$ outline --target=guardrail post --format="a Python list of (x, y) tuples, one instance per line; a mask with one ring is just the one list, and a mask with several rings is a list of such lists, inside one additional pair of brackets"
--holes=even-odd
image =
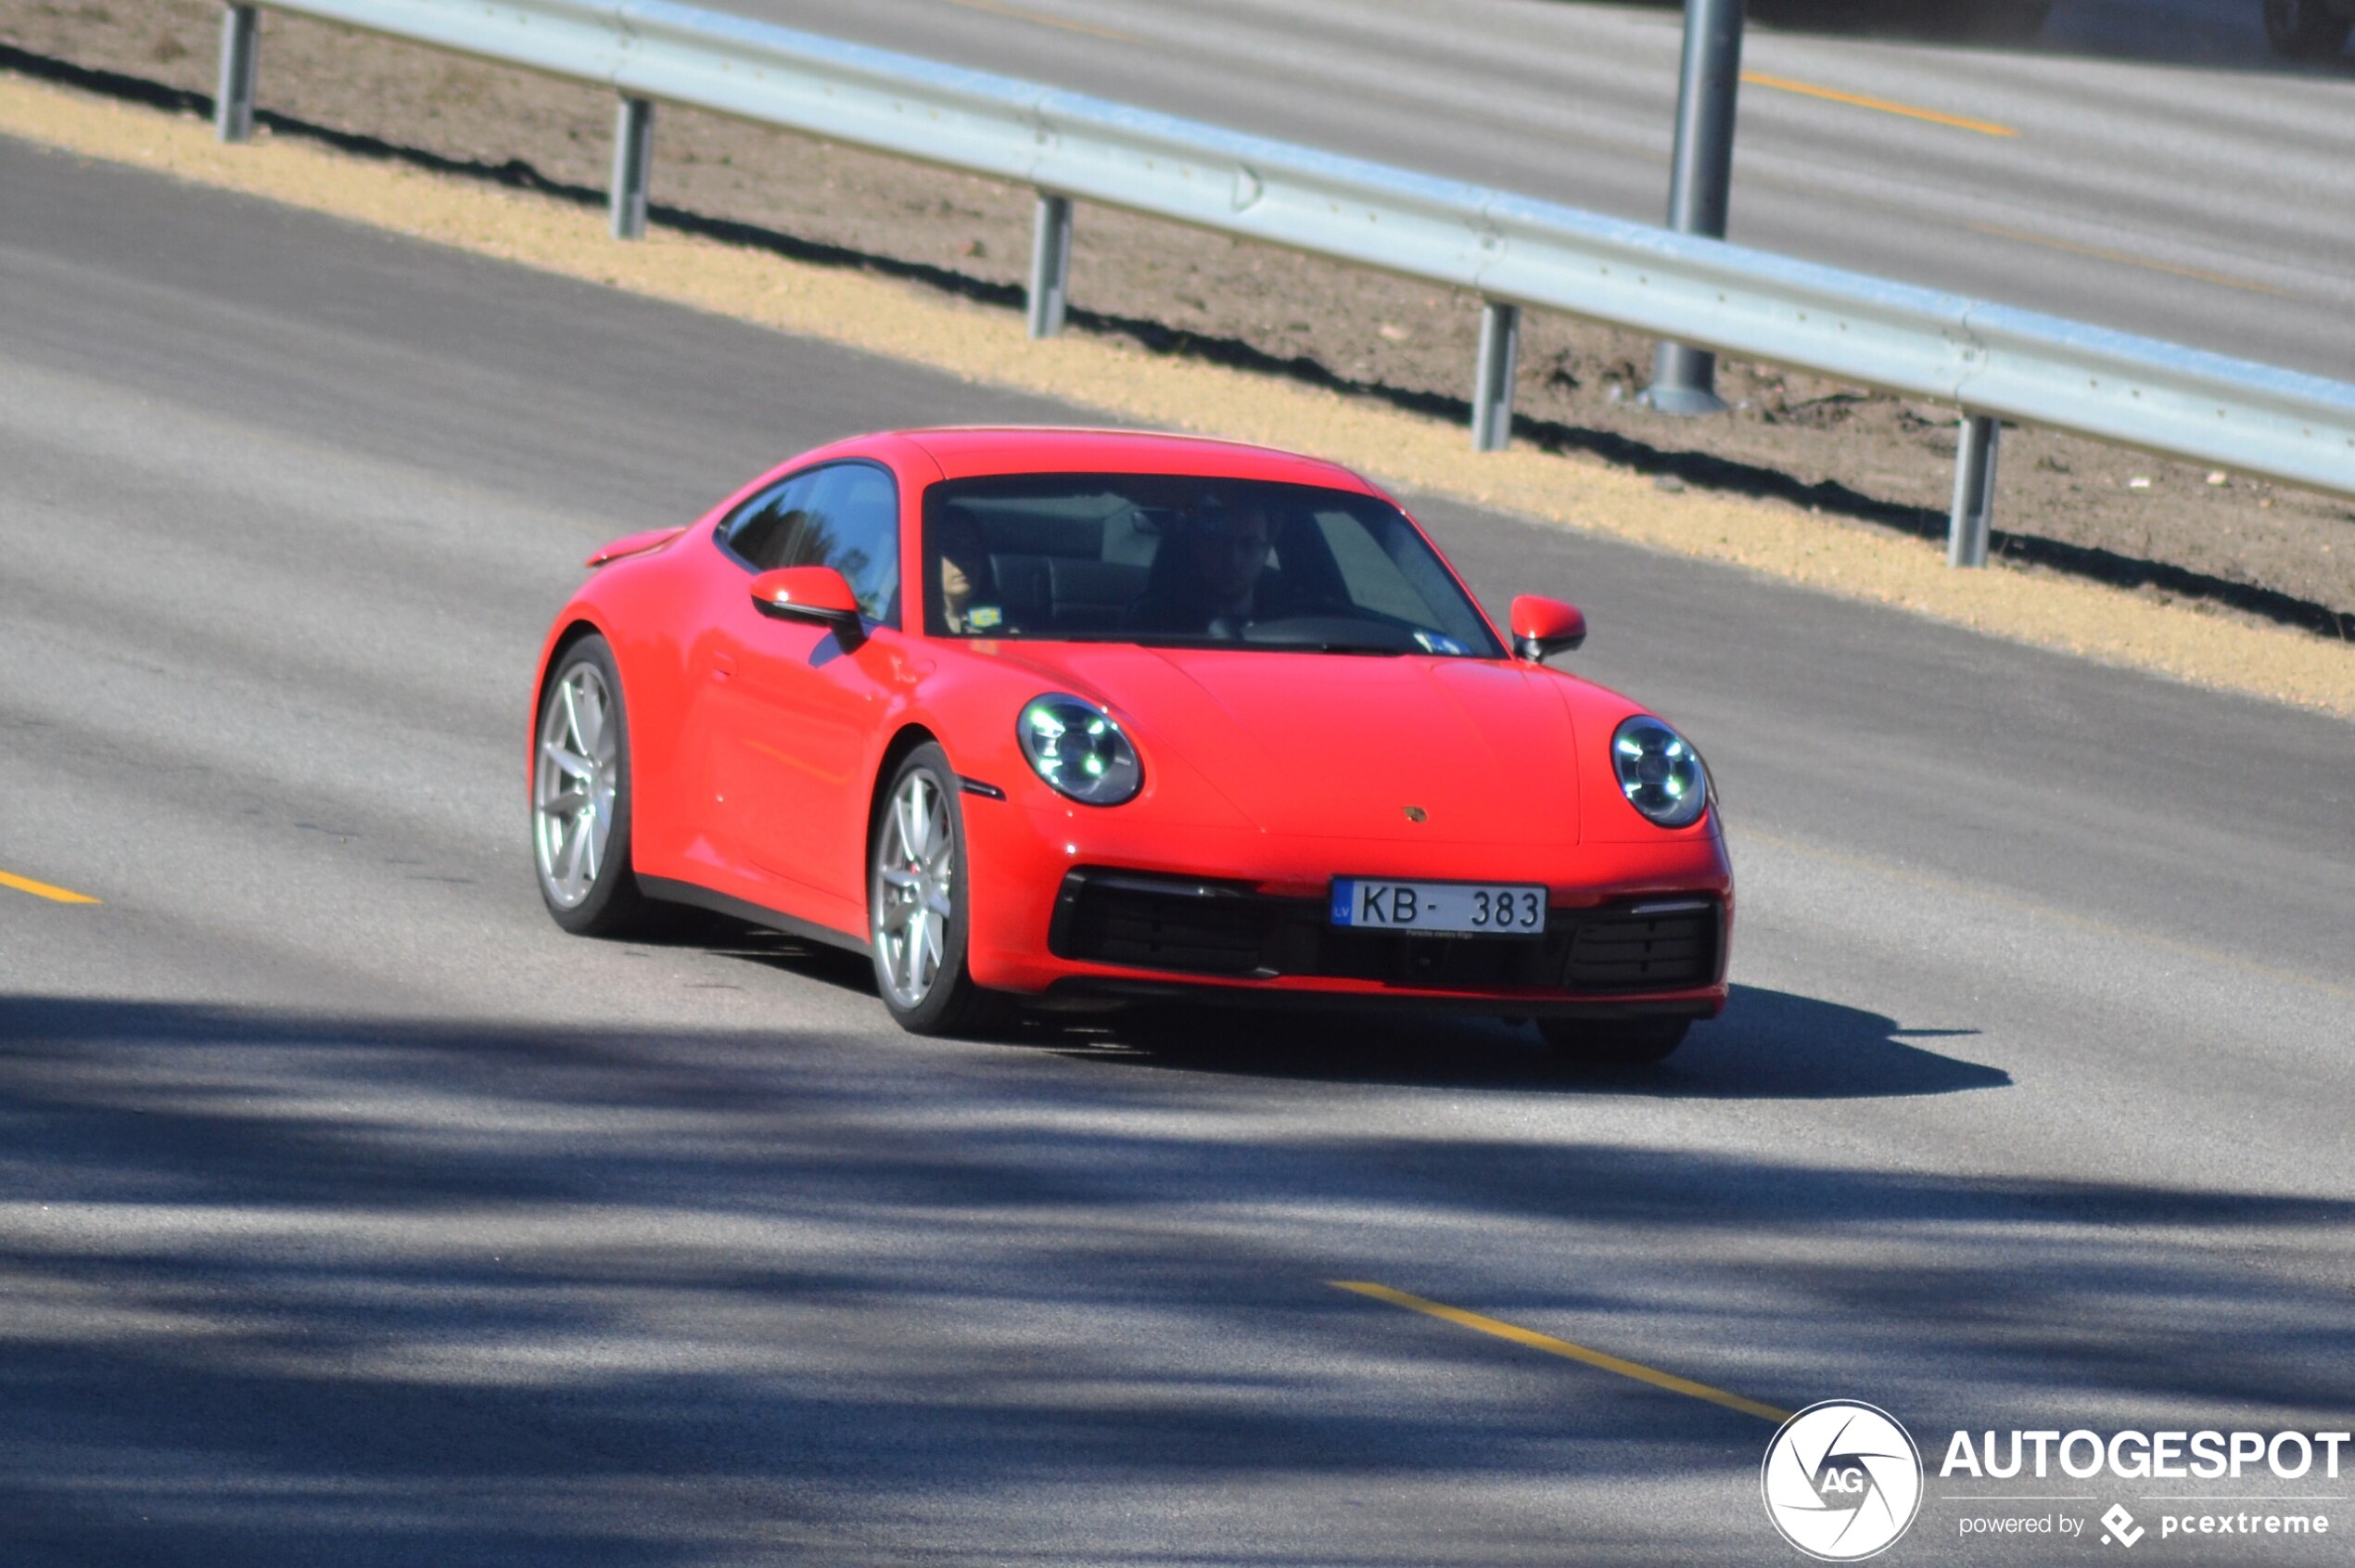
[[(1678, 112), (1667, 223), (1675, 232), (1723, 239), (1726, 227), (1746, 0), (1687, 0)], [(1658, 345), (1653, 382), (1642, 397), (1647, 404), (1661, 414), (1691, 415), (1721, 412), (1726, 406), (1714, 391), (1714, 354), (1669, 340)]]
[(651, 169), (654, 106), (649, 100), (625, 96), (618, 101), (612, 171), (609, 191), (610, 233), (616, 240), (643, 240), (647, 219)]
[(1069, 198), (1042, 191), (1037, 193), (1032, 257), (1027, 297), (1027, 333), (1032, 339), (1060, 336), (1065, 321), (1073, 230), (1072, 204)]
[(1490, 300), (1484, 303), (1481, 325), (1471, 424), (1473, 448), (1480, 452), (1503, 451), (1509, 443), (1521, 317), (1520, 306)]
[(1960, 422), (1956, 475), (1948, 548), (1949, 565), (1960, 567), (1983, 567), (1987, 562), (1999, 447), (2000, 421), (1993, 417), (1965, 412)]
[(254, 5), (232, 4), (224, 6), (215, 120), (217, 139), (223, 143), (244, 143), (251, 138), (258, 70), (259, 12)]

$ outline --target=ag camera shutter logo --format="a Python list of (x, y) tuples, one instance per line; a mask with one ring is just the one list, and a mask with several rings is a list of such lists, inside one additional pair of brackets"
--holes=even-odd
[(1866, 1403), (1833, 1400), (1813, 1405), (1789, 1419), (1771, 1439), (1762, 1469), (1762, 1491), (1770, 1520), (1791, 1547), (1822, 1562), (1853, 1562), (1875, 1556), (1903, 1536), (1917, 1513), (1923, 1492), (1924, 1469), (1917, 1447), (1895, 1418)]

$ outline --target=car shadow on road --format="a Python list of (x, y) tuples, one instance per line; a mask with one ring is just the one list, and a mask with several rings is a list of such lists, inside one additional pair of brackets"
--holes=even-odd
[[(998, 1039), (1083, 1061), (1252, 1077), (1448, 1089), (1685, 1099), (1836, 1099), (1919, 1096), (2006, 1088), (2014, 1081), (2005, 1069), (1942, 1053), (1917, 1041), (1976, 1036), (1975, 1028), (1911, 1028), (1882, 1013), (1774, 988), (1736, 984), (1722, 1017), (1699, 1024), (1668, 1062), (1623, 1068), (1557, 1057), (1533, 1026), (1487, 1018), (1418, 1013), (1394, 1015), (1164, 1006), (1108, 1014), (1031, 1013), (998, 1032)], [(680, 942), (865, 995), (874, 995), (872, 966), (857, 955), (715, 917), (678, 935)]]
[(877, 994), (872, 961), (862, 953), (753, 924), (731, 916), (681, 908), (675, 924), (655, 936), (633, 939), (632, 945), (643, 948), (689, 948), (817, 982), (843, 992), (874, 998)]
[(1837, 1099), (1929, 1095), (2008, 1087), (2013, 1081), (2005, 1070), (1939, 1052), (1915, 1041), (1976, 1035), (1968, 1028), (1911, 1029), (1885, 1015), (1814, 997), (1738, 984), (1721, 1018), (1696, 1026), (1684, 1046), (1665, 1063), (1635, 1067), (1606, 1067), (1557, 1058), (1532, 1026), (1430, 1014), (1375, 1016), (1295, 1014), (1229, 1009), (1175, 1009), (1076, 1021), (1040, 1018), (1016, 1036), (1073, 1057), (1188, 1071), (1409, 1087), (1681, 1099)]
[[(1443, 1089), (1683, 1099), (1835, 1099), (1906, 1097), (2006, 1088), (2014, 1081), (2004, 1069), (1941, 1052), (1918, 1041), (1977, 1036), (1969, 1027), (1909, 1027), (1884, 1014), (1797, 993), (1737, 984), (1720, 1018), (1699, 1024), (1669, 1062), (1636, 1066), (1611, 1066), (1564, 1059), (1550, 1051), (1534, 1026), (1484, 1017), (1427, 1013), (1330, 1013), (1230, 1006), (1144, 1005), (1112, 1013), (1029, 1013), (993, 1032), (994, 1039), (1080, 1061), (1249, 1077)], [(656, 944), (688, 946), (822, 983), (847, 993), (875, 996), (872, 964), (859, 955), (716, 916), (695, 915)]]

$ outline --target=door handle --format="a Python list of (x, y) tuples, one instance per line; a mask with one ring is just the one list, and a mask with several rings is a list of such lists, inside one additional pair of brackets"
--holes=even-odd
[(732, 678), (735, 670), (735, 661), (732, 656), (726, 653), (716, 653), (713, 657), (712, 673), (716, 681), (726, 682)]

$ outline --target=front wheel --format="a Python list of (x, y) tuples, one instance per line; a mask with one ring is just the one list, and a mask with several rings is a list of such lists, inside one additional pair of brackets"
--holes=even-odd
[(2343, 51), (2351, 27), (2349, 19), (2334, 15), (2325, 0), (2264, 0), (2263, 18), (2268, 43), (2274, 52), (2285, 57), (2307, 60), (2328, 60), (2336, 57)]
[(872, 835), (870, 887), (872, 950), (878, 989), (894, 1020), (904, 1029), (919, 1035), (948, 1035), (974, 1030), (995, 1018), (1001, 999), (974, 984), (966, 966), (969, 899), (966, 855), (956, 777), (939, 746), (927, 743), (910, 751), (894, 774)]
[(1625, 1067), (1653, 1064), (1666, 1059), (1680, 1046), (1689, 1027), (1689, 1020), (1679, 1018), (1643, 1018), (1599, 1021), (1563, 1018), (1539, 1020), (1540, 1030), (1560, 1062), (1569, 1066)]

